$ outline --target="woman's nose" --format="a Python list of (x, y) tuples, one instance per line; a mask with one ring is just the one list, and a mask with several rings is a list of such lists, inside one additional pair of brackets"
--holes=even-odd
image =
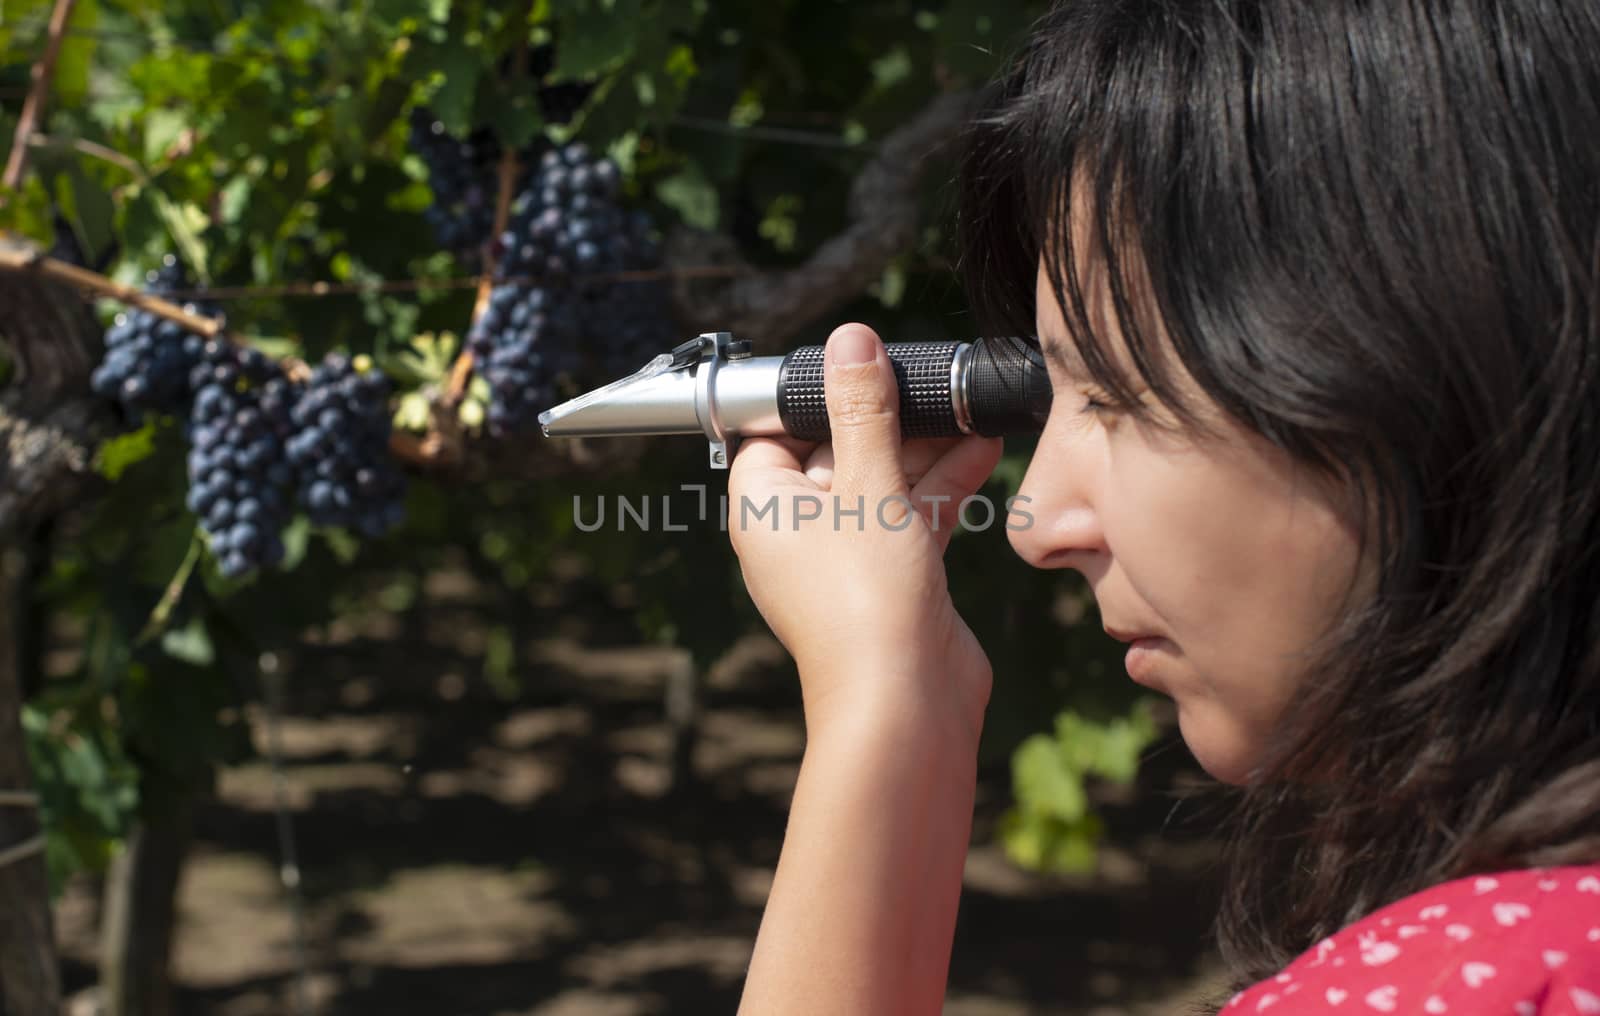
[(1098, 511), (1099, 467), (1093, 445), (1099, 444), (1095, 437), (1065, 437), (1057, 429), (1045, 428), (1017, 494), (1008, 531), (1010, 541), (1019, 556), (1035, 568), (1083, 568), (1107, 549)]

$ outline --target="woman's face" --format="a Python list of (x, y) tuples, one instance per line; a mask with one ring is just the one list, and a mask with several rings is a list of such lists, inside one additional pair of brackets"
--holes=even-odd
[[(1129, 677), (1175, 700), (1182, 736), (1206, 772), (1227, 783), (1246, 783), (1272, 726), (1292, 700), (1302, 666), (1296, 657), (1326, 630), (1358, 569), (1358, 530), (1333, 506), (1329, 490), (1262, 438), (1218, 418), (1222, 440), (1190, 440), (1136, 422), (1126, 415), (1086, 408), (1086, 399), (1098, 397), (1076, 353), (1042, 264), (1037, 283), (1037, 334), (1050, 362), (1055, 402), (1020, 491), (1033, 525), (1009, 532), (1014, 549), (1035, 568), (1075, 568), (1089, 580), (1105, 629), (1123, 642), (1142, 638), (1126, 658)], [(1101, 276), (1082, 279), (1091, 321), (1129, 377), (1134, 377)], [(1158, 419), (1176, 422), (1169, 410), (1159, 406)], [(1200, 391), (1180, 372), (1190, 393)]]

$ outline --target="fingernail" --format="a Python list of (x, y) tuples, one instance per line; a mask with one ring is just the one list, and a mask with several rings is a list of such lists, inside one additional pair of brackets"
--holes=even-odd
[(852, 328), (835, 335), (829, 345), (828, 353), (834, 363), (844, 366), (858, 365), (873, 361), (875, 357), (873, 337), (862, 329)]

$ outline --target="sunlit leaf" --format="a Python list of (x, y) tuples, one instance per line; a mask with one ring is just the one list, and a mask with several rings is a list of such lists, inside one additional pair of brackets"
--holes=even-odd
[(100, 446), (95, 461), (95, 469), (110, 481), (116, 482), (126, 469), (149, 457), (155, 449), (156, 422), (152, 419), (138, 429), (108, 439)]

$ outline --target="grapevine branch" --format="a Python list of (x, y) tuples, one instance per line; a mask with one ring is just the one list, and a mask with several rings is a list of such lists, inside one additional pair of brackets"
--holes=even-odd
[[(244, 338), (227, 330), (223, 322), (157, 296), (117, 282), (97, 272), (44, 255), (38, 252), (14, 247), (0, 247), (0, 270), (34, 273), (123, 303), (175, 322), (207, 339), (219, 339), (243, 346), (249, 344)], [(291, 378), (302, 379), (310, 372), (302, 360), (287, 356), (280, 363)]]
[(39, 118), (48, 93), (49, 85), (75, 0), (56, 0), (49, 25), (47, 42), (43, 53), (32, 69), (32, 80), (30, 90), (20, 114), (4, 173), (0, 181), (7, 190), (14, 190), (19, 186), (25, 169), (30, 137)]
[[(729, 330), (765, 344), (778, 345), (826, 312), (867, 289), (894, 257), (913, 247), (919, 216), (918, 183), (927, 168), (945, 164), (934, 157), (957, 137), (972, 112), (975, 95), (964, 91), (940, 94), (924, 110), (885, 137), (872, 160), (865, 165), (850, 186), (848, 226), (823, 244), (803, 265), (788, 271), (750, 274), (719, 286), (697, 285), (681, 277), (674, 288), (674, 302), (680, 319), (700, 330)], [(720, 259), (738, 259), (728, 238), (684, 229), (676, 232), (669, 242), (669, 262), (704, 264)]]

